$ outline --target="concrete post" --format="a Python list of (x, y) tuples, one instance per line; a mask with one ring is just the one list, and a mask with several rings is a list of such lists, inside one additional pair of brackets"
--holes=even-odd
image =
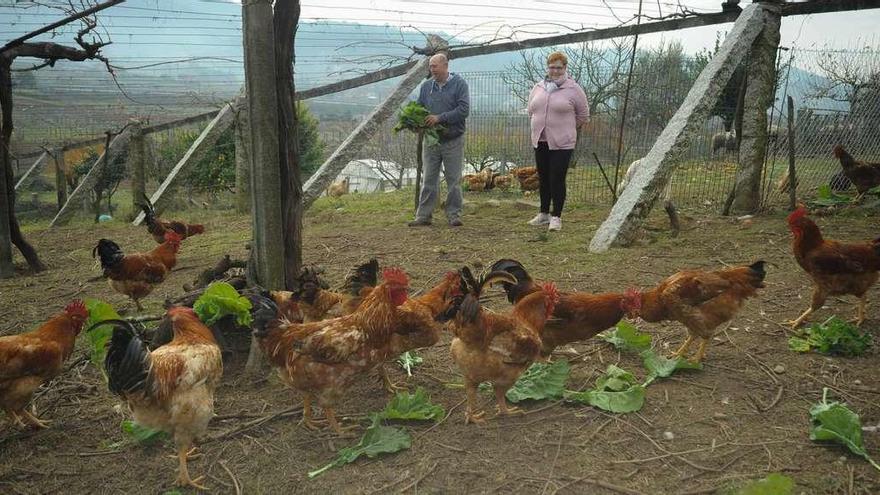
[(760, 208), (761, 194), (761, 180), (767, 145), (767, 111), (773, 103), (775, 83), (775, 63), (780, 39), (781, 9), (774, 4), (763, 3), (764, 29), (752, 44), (747, 73), (748, 82), (745, 93), (738, 169), (735, 180), (735, 195), (732, 207), (732, 214), (753, 214)]

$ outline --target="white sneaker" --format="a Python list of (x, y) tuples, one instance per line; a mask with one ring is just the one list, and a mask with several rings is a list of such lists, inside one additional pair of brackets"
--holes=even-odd
[(536, 226), (546, 225), (550, 223), (551, 219), (549, 213), (539, 213), (532, 219), (528, 223), (529, 225)]
[(554, 217), (550, 217), (548, 230), (551, 231), (560, 231), (562, 227), (561, 219), (560, 217), (552, 216)]

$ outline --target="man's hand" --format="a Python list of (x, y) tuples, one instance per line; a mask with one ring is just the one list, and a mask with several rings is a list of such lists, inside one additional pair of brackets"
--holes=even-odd
[(433, 114), (426, 117), (425, 121), (428, 126), (432, 127), (440, 123), (440, 120), (439, 116)]

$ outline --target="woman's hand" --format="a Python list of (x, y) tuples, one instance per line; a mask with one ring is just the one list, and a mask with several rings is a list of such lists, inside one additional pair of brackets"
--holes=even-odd
[(432, 127), (436, 125), (440, 122), (439, 116), (435, 115), (431, 114), (433, 115), (430, 115), (425, 118), (425, 122), (427, 125)]

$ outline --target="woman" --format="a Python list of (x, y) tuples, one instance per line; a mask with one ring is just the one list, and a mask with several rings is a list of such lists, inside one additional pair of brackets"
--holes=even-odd
[(550, 231), (561, 231), (561, 217), (566, 195), (566, 176), (577, 138), (577, 127), (589, 122), (589, 105), (584, 91), (567, 73), (567, 57), (559, 52), (552, 52), (547, 59), (547, 75), (545, 79), (537, 83), (531, 91), (528, 102), (528, 111), (530, 118), (532, 144), (535, 150), (535, 159), (540, 182), (540, 212), (528, 222), (531, 226), (548, 225)]

